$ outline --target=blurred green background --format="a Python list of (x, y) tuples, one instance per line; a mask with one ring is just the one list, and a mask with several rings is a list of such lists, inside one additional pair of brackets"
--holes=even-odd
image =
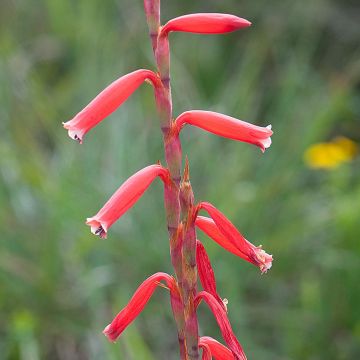
[[(115, 344), (109, 343), (101, 332), (146, 277), (157, 271), (171, 272), (162, 195), (162, 183), (155, 182), (141, 200), (112, 228), (106, 242), (94, 237), (84, 223), (85, 218), (95, 214), (117, 187), (134, 172), (164, 157), (152, 89), (144, 84), (117, 112), (88, 134), (82, 146), (69, 139), (60, 122), (70, 119), (110, 82), (124, 74), (139, 68), (155, 68), (141, 0), (0, 0), (0, 196), (0, 358), (13, 360), (64, 359), (178, 359), (176, 332), (166, 292), (159, 288), (144, 311)], [(359, 222), (360, 206), (359, 157), (327, 169), (310, 168), (304, 160), (304, 154), (311, 145), (344, 136), (358, 144), (360, 137), (360, 10), (358, 1), (311, 0), (172, 1), (162, 3), (164, 20), (192, 12), (229, 12), (252, 20), (253, 27), (225, 36), (171, 34), (174, 115), (190, 109), (201, 109), (221, 112), (261, 125), (273, 124), (273, 145), (264, 155), (255, 147), (227, 140), (190, 127), (182, 132), (183, 149), (190, 159), (192, 182), (197, 200), (208, 200), (223, 211), (253, 243), (262, 245), (275, 259), (272, 270), (262, 277), (256, 268), (224, 251), (201, 234), (215, 270), (220, 295), (229, 299), (229, 314), (233, 327), (249, 358), (261, 360), (310, 359), (360, 359), (360, 237)], [(211, 335), (222, 341), (214, 319), (203, 304), (199, 312), (201, 334)]]

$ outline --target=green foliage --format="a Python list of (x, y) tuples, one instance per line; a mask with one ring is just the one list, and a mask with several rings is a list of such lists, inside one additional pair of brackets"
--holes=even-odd
[[(84, 223), (85, 218), (94, 214), (121, 183), (137, 170), (162, 158), (161, 139), (151, 87), (144, 86), (116, 113), (87, 135), (82, 146), (69, 139), (60, 124), (72, 117), (112, 80), (137, 68), (153, 66), (142, 1), (126, 0), (17, 0), (0, 2), (0, 224), (0, 357), (8, 360), (67, 359), (177, 359), (176, 333), (166, 291), (159, 290), (144, 312), (115, 345), (108, 343), (100, 331), (126, 303), (139, 283), (155, 271), (170, 271), (161, 183), (154, 184), (137, 205), (112, 228), (106, 242), (92, 236)], [(252, 20), (254, 27), (226, 36), (206, 36), (175, 34), (171, 36), (173, 91), (175, 115), (192, 108), (217, 111), (262, 125), (273, 124), (273, 146), (263, 155), (254, 147), (219, 138), (190, 127), (182, 133), (184, 153), (189, 155), (194, 191), (198, 199), (211, 201), (228, 216), (251, 241), (264, 247), (275, 259), (273, 269), (263, 277), (257, 269), (225, 252), (202, 236), (217, 275), (220, 295), (229, 299), (229, 310), (234, 328), (250, 359), (360, 359), (360, 291), (359, 287), (360, 251), (358, 220), (360, 211), (359, 159), (329, 171), (309, 170), (303, 162), (304, 151), (312, 144), (341, 135), (360, 141), (358, 19), (354, 3), (326, 0), (229, 1), (163, 1), (163, 20), (191, 12), (229, 12)], [(201, 322), (201, 333), (219, 337), (214, 320), (202, 306), (205, 316)]]

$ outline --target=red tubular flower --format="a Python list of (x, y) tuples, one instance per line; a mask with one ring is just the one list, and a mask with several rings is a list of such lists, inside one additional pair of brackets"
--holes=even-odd
[(196, 260), (198, 273), (203, 289), (207, 292), (214, 296), (214, 297), (219, 303), (226, 312), (227, 310), (225, 304), (217, 292), (215, 276), (208, 256), (204, 247), (201, 242), (197, 239), (196, 246)]
[(114, 222), (118, 220), (123, 214), (135, 204), (158, 175), (162, 179), (166, 186), (170, 183), (170, 178), (169, 171), (160, 165), (151, 165), (139, 171), (125, 181), (106, 203), (100, 211), (94, 216), (87, 219), (86, 224), (91, 226), (91, 232), (98, 235), (102, 238), (106, 238), (108, 230)]
[(204, 291), (198, 293), (195, 299), (195, 305), (198, 306), (203, 299), (208, 305), (214, 315), (217, 322), (221, 331), (223, 337), (229, 348), (232, 352), (235, 360), (246, 360), (246, 356), (232, 329), (226, 313), (225, 311), (214, 297), (210, 294)]
[(210, 351), (212, 356), (217, 360), (232, 360), (235, 358), (234, 357), (232, 353), (228, 348), (211, 337), (204, 336), (200, 338), (199, 342), (199, 346), (207, 346), (207, 347)]
[[(214, 221), (219, 230), (228, 240), (225, 244), (231, 243), (245, 256), (241, 256), (241, 257), (259, 267), (262, 273), (266, 273), (271, 267), (273, 258), (263, 250), (261, 246), (256, 247), (244, 238), (234, 225), (217, 209), (211, 204), (206, 202), (201, 202), (198, 206), (198, 210), (202, 209), (206, 210)], [(217, 236), (213, 239), (218, 242), (220, 241), (220, 238)], [(213, 234), (213, 228), (212, 231)]]
[(157, 286), (162, 285), (160, 282), (165, 281), (167, 286), (170, 290), (170, 294), (174, 294), (176, 297), (178, 291), (176, 283), (173, 277), (165, 273), (160, 272), (151, 276), (140, 285), (127, 305), (118, 313), (114, 319), (103, 331), (104, 335), (106, 335), (110, 341), (115, 341), (121, 334), (124, 330), (141, 312), (151, 297)]
[(117, 109), (121, 104), (125, 102), (128, 98), (145, 80), (149, 80), (155, 87), (159, 85), (159, 80), (157, 74), (149, 70), (140, 69), (123, 76), (112, 83), (107, 87), (80, 112), (70, 121), (63, 123), (64, 128), (68, 130), (69, 136), (81, 143), (85, 134), (92, 128)]
[(202, 34), (218, 34), (232, 32), (251, 25), (250, 21), (233, 15), (216, 13), (199, 13), (197, 14), (191, 14), (178, 17), (171, 20), (161, 29), (161, 34), (163, 35), (172, 31), (187, 32)]
[(193, 110), (185, 112), (178, 117), (175, 122), (176, 129), (179, 133), (184, 124), (189, 124), (223, 137), (256, 145), (264, 152), (266, 148), (270, 147), (271, 143), (271, 136), (273, 133), (271, 129), (271, 125), (264, 127), (257, 126), (234, 118), (229, 116), (214, 112), (197, 110)]
[(251, 262), (250, 258), (242, 252), (225, 236), (220, 231), (214, 221), (210, 218), (205, 217), (201, 216), (197, 216), (195, 223), (197, 227), (201, 230), (222, 247), (233, 254), (242, 258), (247, 261)]

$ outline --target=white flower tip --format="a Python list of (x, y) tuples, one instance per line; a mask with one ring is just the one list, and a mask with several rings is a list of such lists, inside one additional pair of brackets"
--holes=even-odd
[(272, 143), (271, 137), (267, 137), (269, 138), (262, 139), (261, 142), (261, 151), (264, 153), (266, 149), (270, 147)]
[(75, 130), (74, 129), (69, 123), (70, 121), (68, 122), (64, 122), (62, 123), (64, 128), (68, 130), (68, 134), (71, 139), (78, 141), (81, 145), (83, 139), (84, 133), (83, 131)]
[(272, 130), (272, 125), (270, 124), (267, 126), (266, 127), (267, 129)]
[(70, 138), (79, 142), (79, 144), (82, 144), (82, 135), (77, 131), (72, 130), (68, 130), (68, 134)]
[(100, 237), (100, 238), (105, 239), (107, 238), (107, 228), (105, 224), (103, 224), (97, 220), (96, 220), (93, 218), (87, 218), (86, 224), (90, 226), (91, 230), (91, 233)]

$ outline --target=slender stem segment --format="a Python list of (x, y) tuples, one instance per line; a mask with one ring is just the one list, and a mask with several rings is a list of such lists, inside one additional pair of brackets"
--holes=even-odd
[[(160, 0), (144, 0), (144, 5), (155, 58), (162, 85), (156, 88), (156, 101), (160, 119), (160, 124), (163, 136), (166, 162), (170, 173), (172, 184), (165, 189), (165, 206), (170, 242), (170, 254), (182, 300), (182, 308), (172, 306), (177, 325), (181, 360), (199, 360), (198, 339), (198, 324), (195, 303), (197, 275), (196, 270), (196, 240), (193, 213), (193, 195), (188, 176), (181, 183), (182, 153), (180, 140), (173, 121), (170, 76), (170, 55), (168, 34), (160, 35)], [(186, 168), (188, 173), (188, 164)]]

